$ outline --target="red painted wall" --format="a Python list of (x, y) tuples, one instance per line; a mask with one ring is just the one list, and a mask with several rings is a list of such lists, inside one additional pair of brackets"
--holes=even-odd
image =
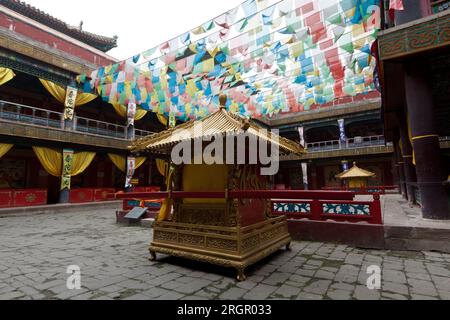
[(8, 16), (4, 13), (0, 13), (0, 27), (2, 27), (13, 31), (17, 33), (54, 48), (99, 66), (105, 66), (111, 64), (113, 61), (97, 55), (92, 52), (46, 32), (42, 30)]

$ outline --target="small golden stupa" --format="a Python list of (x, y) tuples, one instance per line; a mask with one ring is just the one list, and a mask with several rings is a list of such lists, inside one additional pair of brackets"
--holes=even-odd
[(354, 161), (352, 168), (341, 173), (337, 175), (336, 174), (336, 178), (343, 180), (347, 180), (348, 182), (348, 186), (350, 189), (355, 188), (363, 188), (367, 187), (368, 183), (368, 179), (376, 176), (376, 174), (358, 167)]

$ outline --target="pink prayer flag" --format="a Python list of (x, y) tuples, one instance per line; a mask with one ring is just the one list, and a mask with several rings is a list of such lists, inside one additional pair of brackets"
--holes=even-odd
[(404, 0), (390, 0), (390, 2), (389, 9), (398, 10), (404, 10), (403, 1)]

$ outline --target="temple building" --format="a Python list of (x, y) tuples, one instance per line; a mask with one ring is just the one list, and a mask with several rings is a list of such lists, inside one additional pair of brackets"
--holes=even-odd
[[(71, 86), (75, 87), (74, 83), (76, 76), (118, 61), (105, 52), (117, 46), (117, 37), (106, 37), (87, 32), (80, 26), (74, 27), (18, 0), (1, 0), (0, 5), (0, 207), (24, 206), (62, 202), (84, 202), (105, 200), (109, 191), (125, 188), (125, 158), (130, 140), (137, 136), (143, 136), (165, 127), (152, 114), (139, 110), (135, 116), (135, 126), (128, 125), (126, 107), (106, 103), (96, 96), (78, 91), (73, 105), (76, 110), (71, 114), (64, 113)], [(163, 179), (156, 169), (151, 170), (152, 162), (140, 159), (142, 166), (136, 171), (134, 184), (144, 186), (160, 183)], [(65, 153), (74, 156), (74, 164), (70, 173), (72, 179), (63, 178), (62, 158)], [(70, 183), (63, 189), (63, 183)]]
[(165, 187), (164, 165), (141, 155), (132, 156), (127, 148), (134, 139), (167, 129), (175, 124), (205, 117), (217, 109), (219, 90), (229, 97), (227, 111), (251, 117), (265, 128), (278, 130), (279, 134), (304, 146), (307, 154), (281, 156), (280, 172), (272, 179), (272, 187), (278, 189), (340, 189), (350, 187), (336, 177), (356, 162), (360, 168), (376, 174), (367, 182), (369, 187), (398, 186), (402, 194), (413, 205), (422, 205), (425, 218), (448, 218), (450, 160), (449, 101), (449, 1), (414, 0), (402, 1), (380, 1), (380, 13), (370, 6), (377, 1), (321, 1), (245, 1), (234, 14), (234, 9), (178, 37), (123, 61), (118, 61), (106, 53), (117, 45), (117, 37), (104, 37), (84, 31), (81, 25), (74, 27), (18, 0), (0, 0), (0, 207), (66, 202), (83, 202), (107, 200), (107, 195), (134, 186), (135, 191), (145, 191), (151, 187)]
[(381, 97), (379, 92), (374, 92), (335, 102), (337, 105), (316, 107), (295, 116), (289, 115), (281, 116), (277, 119), (270, 121), (271, 126), (279, 130), (281, 135), (300, 142), (301, 137), (308, 153), (300, 157), (292, 156), (282, 158), (280, 174), (276, 177), (276, 185), (281, 189), (338, 189), (345, 186), (342, 180), (337, 179), (336, 175), (345, 170), (349, 169), (354, 161), (358, 162), (363, 168), (376, 173), (376, 178), (369, 180), (369, 186), (391, 186), (395, 184), (396, 176), (392, 165), (393, 145), (385, 142), (381, 110)]
[(424, 218), (435, 219), (450, 219), (448, 178), (450, 173), (450, 128), (449, 124), (450, 108), (450, 18), (449, 1), (409, 0), (403, 1), (402, 6), (389, 8), (387, 0), (385, 4), (384, 29), (378, 36), (380, 59), (383, 71), (381, 78), (383, 102), (383, 114), (386, 140), (394, 144), (395, 154), (395, 166), (401, 181), (400, 185), (403, 195), (412, 205), (421, 204)]

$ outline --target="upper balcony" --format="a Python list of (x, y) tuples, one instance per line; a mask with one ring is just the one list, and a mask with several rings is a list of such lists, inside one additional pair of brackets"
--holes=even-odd
[[(363, 155), (388, 154), (394, 151), (392, 143), (386, 142), (384, 136), (380, 135), (376, 136), (360, 136), (346, 139), (344, 143), (339, 140), (334, 140), (306, 143), (307, 153), (301, 157), (297, 156), (289, 156), (282, 158), (282, 161), (287, 161), (313, 159), (319, 159), (345, 157)], [(440, 145), (442, 149), (446, 149), (450, 148), (450, 136), (440, 137)]]
[(386, 60), (405, 57), (450, 45), (450, 0), (403, 0), (404, 10), (389, 11), (388, 1), (385, 8), (384, 20), (386, 29), (379, 33), (380, 60)]
[(334, 140), (306, 143), (307, 153), (301, 157), (297, 156), (288, 156), (281, 159), (283, 161), (307, 160), (316, 159), (334, 158), (364, 155), (389, 154), (393, 152), (393, 146), (391, 143), (387, 143), (382, 135), (377, 136), (360, 136), (349, 138), (344, 142), (338, 140)]
[(339, 150), (360, 148), (376, 146), (384, 146), (386, 143), (383, 135), (378, 136), (356, 137), (347, 139), (343, 142), (339, 140), (334, 140), (318, 142), (311, 143), (307, 143), (307, 148), (308, 152), (322, 152)]
[(59, 141), (85, 144), (123, 149), (129, 145), (129, 141), (138, 138), (152, 134), (152, 132), (136, 129), (133, 136), (128, 134), (126, 126), (75, 116), (72, 124), (69, 128), (65, 123), (63, 113), (0, 100), (0, 121), (2, 124), (0, 127), (0, 134)]
[(450, 9), (450, 0), (430, 0), (430, 2), (431, 12), (434, 14), (442, 12)]

